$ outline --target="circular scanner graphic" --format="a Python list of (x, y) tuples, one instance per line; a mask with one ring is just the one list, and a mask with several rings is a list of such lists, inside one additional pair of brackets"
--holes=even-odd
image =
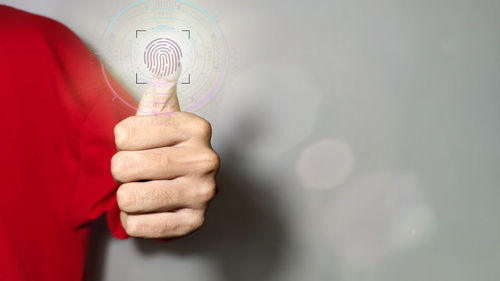
[(103, 35), (99, 48), (102, 72), (106, 82), (116, 98), (128, 106), (137, 110), (135, 105), (127, 102), (127, 98), (121, 97), (109, 82), (106, 69), (115, 76), (116, 79), (138, 102), (150, 85), (157, 82), (157, 78), (176, 78), (177, 84), (177, 93), (181, 109), (190, 112), (195, 112), (209, 103), (221, 91), (229, 66), (231, 52), (228, 48), (221, 30), (212, 15), (197, 5), (187, 0), (141, 0), (131, 4), (120, 11), (112, 18)]
[(144, 62), (149, 71), (155, 76), (160, 77), (166, 77), (176, 72), (179, 67), (182, 56), (182, 51), (176, 42), (168, 38), (158, 38), (147, 45), (146, 49), (144, 53)]

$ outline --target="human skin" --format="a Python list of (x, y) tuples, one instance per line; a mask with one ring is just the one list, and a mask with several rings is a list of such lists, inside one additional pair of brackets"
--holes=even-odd
[[(153, 238), (173, 238), (188, 234), (201, 227), (204, 222), (206, 210), (216, 191), (215, 177), (220, 165), (220, 158), (212, 148), (210, 142), (212, 130), (209, 122), (194, 114), (179, 111), (175, 86), (165, 89), (157, 86), (149, 90), (153, 92), (166, 92), (171, 94), (167, 100), (162, 100), (162, 108), (154, 115), (144, 115), (140, 110), (147, 107), (146, 94), (141, 101), (137, 116), (128, 117), (115, 126), (115, 140), (118, 151), (111, 159), (111, 172), (116, 181), (121, 184), (117, 192), (117, 200), (120, 210), (121, 222), (126, 232), (132, 237)], [(149, 95), (155, 102), (158, 96)]]

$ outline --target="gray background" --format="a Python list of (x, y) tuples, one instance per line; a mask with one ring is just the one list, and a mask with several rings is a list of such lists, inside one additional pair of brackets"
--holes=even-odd
[[(398, 1), (392, 0), (272, 1), (196, 0), (197, 4), (213, 13), (235, 52), (234, 63), (223, 90), (210, 105), (197, 112), (212, 121), (214, 129), (214, 146), (221, 155), (223, 164), (218, 180), (222, 189), (210, 209), (206, 225), (193, 235), (171, 243), (131, 239), (122, 241), (111, 238), (101, 219), (94, 231), (89, 264), (92, 280), (315, 280), (357, 281), (370, 280), (418, 281), (500, 280), (500, 206), (498, 202), (500, 174), (500, 1), (474, 0), (448, 0)], [(3, 0), (0, 2), (55, 18), (68, 25), (92, 47), (96, 45), (110, 18), (133, 1)]]

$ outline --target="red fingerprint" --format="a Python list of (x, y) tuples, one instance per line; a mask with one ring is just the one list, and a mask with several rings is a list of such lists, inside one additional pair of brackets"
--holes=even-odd
[(144, 53), (144, 62), (149, 71), (154, 75), (160, 77), (166, 77), (176, 72), (179, 65), (179, 62), (182, 57), (182, 52), (178, 44), (174, 41), (168, 38), (159, 38), (154, 40), (148, 44)]

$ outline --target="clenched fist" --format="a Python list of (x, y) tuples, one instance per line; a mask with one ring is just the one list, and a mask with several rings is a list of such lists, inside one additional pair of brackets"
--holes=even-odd
[[(203, 223), (208, 203), (214, 197), (216, 188), (215, 177), (221, 161), (210, 145), (211, 129), (209, 122), (191, 113), (179, 112), (175, 85), (160, 84), (150, 88), (144, 95), (139, 105), (138, 116), (129, 117), (115, 126), (115, 139), (118, 152), (112, 157), (111, 170), (113, 176), (121, 185), (117, 192), (117, 199), (121, 212), (121, 221), (124, 228), (130, 236), (148, 238), (171, 238), (185, 235), (199, 228)], [(152, 111), (155, 115), (146, 115)]]

